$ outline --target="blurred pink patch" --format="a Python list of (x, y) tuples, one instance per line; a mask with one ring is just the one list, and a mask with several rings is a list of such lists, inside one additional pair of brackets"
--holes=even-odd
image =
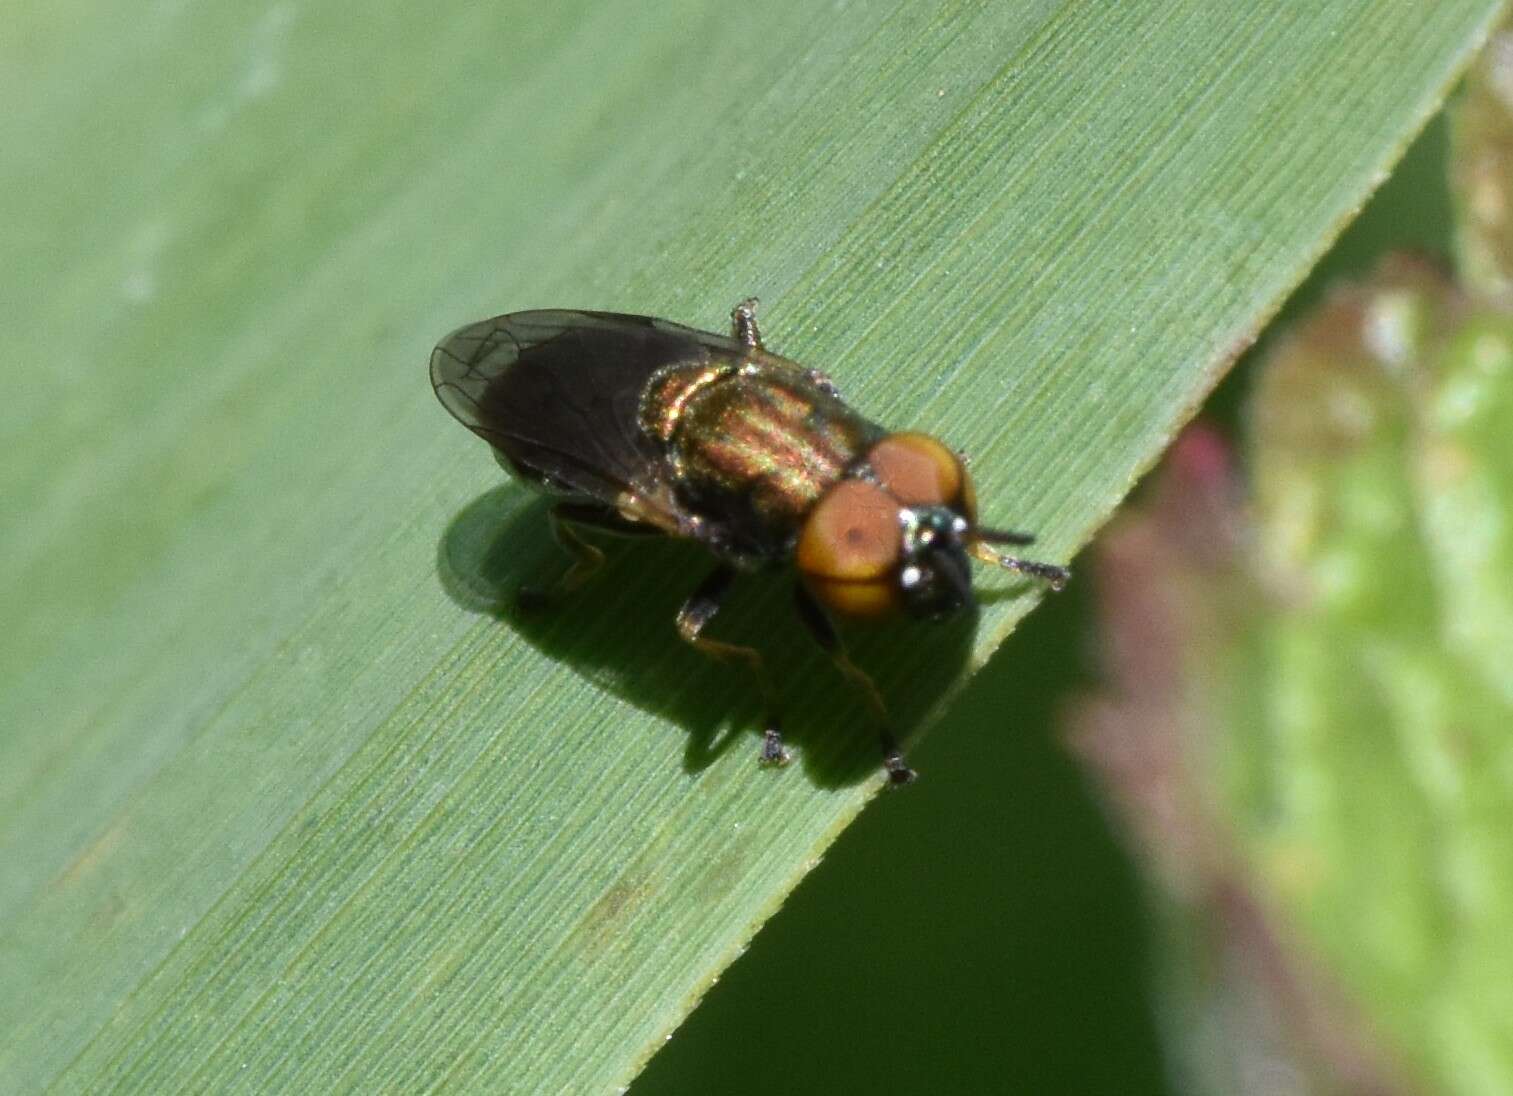
[(1387, 1094), (1406, 1090), (1352, 1005), (1327, 980), (1265, 906), (1211, 796), (1211, 751), (1219, 728), (1210, 704), (1224, 671), (1224, 650), (1266, 604), (1246, 562), (1249, 521), (1231, 444), (1214, 428), (1195, 423), (1176, 440), (1139, 505), (1126, 510), (1103, 532), (1092, 565), (1103, 687), (1074, 706), (1067, 720), (1069, 745), (1094, 777), (1115, 829), (1147, 870), (1158, 908), (1184, 922), (1191, 981), (1171, 1005), (1185, 1042), (1173, 1048), (1187, 1068), (1214, 1091), (1333, 1091)]

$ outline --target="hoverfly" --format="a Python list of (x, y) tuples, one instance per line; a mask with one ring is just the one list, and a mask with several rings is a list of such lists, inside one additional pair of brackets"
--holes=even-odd
[(828, 376), (766, 351), (759, 333), (754, 298), (733, 309), (731, 336), (699, 331), (657, 318), (590, 311), (548, 310), (512, 313), (464, 326), (443, 339), (430, 358), (431, 383), (444, 407), (490, 446), (505, 469), (557, 498), (549, 514), (554, 536), (574, 561), (554, 587), (560, 593), (576, 589), (604, 562), (603, 552), (579, 536), (586, 529), (622, 535), (660, 535), (694, 540), (708, 548), (716, 563), (676, 614), (677, 631), (685, 641), (712, 656), (750, 666), (767, 704), (760, 761), (786, 763), (773, 684), (758, 650), (714, 639), (705, 633), (738, 573), (791, 564), (797, 570), (796, 607), (802, 622), (842, 672), (861, 688), (880, 723), (884, 768), (894, 785), (913, 780), (872, 680), (848, 658), (830, 617), (873, 618), (898, 611), (938, 620), (974, 604), (968, 556), (1061, 587), (1070, 575), (1065, 568), (1000, 553), (994, 545), (1029, 545), (1032, 535), (978, 525), (973, 485), (961, 459), (938, 440), (921, 433), (888, 431), (849, 408)]

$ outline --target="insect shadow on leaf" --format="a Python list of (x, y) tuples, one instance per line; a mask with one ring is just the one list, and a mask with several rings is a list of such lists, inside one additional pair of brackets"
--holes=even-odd
[[(707, 659), (680, 639), (673, 622), (694, 577), (707, 568), (700, 546), (663, 539), (644, 541), (586, 534), (605, 552), (606, 562), (588, 583), (543, 609), (521, 609), (518, 591), (548, 582), (563, 571), (564, 557), (545, 520), (551, 502), (517, 485), (504, 484), (475, 498), (451, 520), (437, 547), (437, 574), (446, 593), (461, 608), (502, 621), (543, 654), (640, 709), (680, 726), (687, 734), (682, 768), (697, 774), (732, 747), (746, 755), (761, 738), (763, 703), (744, 666)], [(742, 576), (712, 631), (719, 639), (755, 646), (767, 660), (784, 714), (784, 735), (809, 779), (821, 787), (850, 786), (870, 778), (877, 772), (873, 714), (860, 694), (826, 658), (818, 657), (813, 639), (793, 616), (791, 575), (773, 573)], [(944, 698), (968, 659), (976, 617), (969, 612), (942, 624), (899, 619), (845, 633), (854, 660), (877, 678), (896, 730), (906, 742), (914, 726)]]

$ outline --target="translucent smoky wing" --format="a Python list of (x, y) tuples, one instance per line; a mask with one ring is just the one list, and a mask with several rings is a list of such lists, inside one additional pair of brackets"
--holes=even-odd
[(432, 384), (441, 402), (457, 419), (490, 444), (514, 471), (556, 490), (616, 505), (630, 493), (649, 511), (647, 518), (665, 518), (672, 505), (664, 485), (661, 447), (639, 427), (640, 396), (652, 374), (669, 363), (709, 361), (712, 357), (740, 355), (742, 349), (734, 340), (648, 317), (583, 311), (547, 310), (508, 314), (463, 327), (445, 338), (434, 350), (430, 365)]

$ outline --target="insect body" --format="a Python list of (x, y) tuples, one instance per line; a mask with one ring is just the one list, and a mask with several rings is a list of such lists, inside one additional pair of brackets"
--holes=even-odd
[(885, 770), (894, 784), (911, 780), (875, 686), (846, 656), (829, 614), (866, 619), (900, 611), (937, 620), (973, 604), (968, 556), (1045, 581), (1058, 590), (1069, 574), (1061, 567), (1002, 554), (992, 546), (1029, 544), (1032, 536), (978, 526), (973, 485), (959, 457), (927, 434), (891, 432), (851, 410), (826, 375), (765, 351), (755, 319), (755, 299), (735, 308), (729, 338), (642, 316), (559, 310), (517, 312), (463, 327), (439, 343), (429, 363), (434, 390), (450, 412), (489, 444), (506, 469), (558, 497), (550, 515), (556, 538), (575, 558), (557, 588), (576, 589), (604, 559), (601, 552), (577, 535), (584, 527), (624, 535), (660, 534), (699, 541), (717, 562), (677, 615), (682, 638), (715, 657), (748, 663), (768, 704), (761, 760), (786, 762), (773, 689), (759, 652), (705, 635), (737, 573), (792, 563), (800, 578), (794, 589), (800, 618), (846, 676), (861, 686), (881, 723)]

